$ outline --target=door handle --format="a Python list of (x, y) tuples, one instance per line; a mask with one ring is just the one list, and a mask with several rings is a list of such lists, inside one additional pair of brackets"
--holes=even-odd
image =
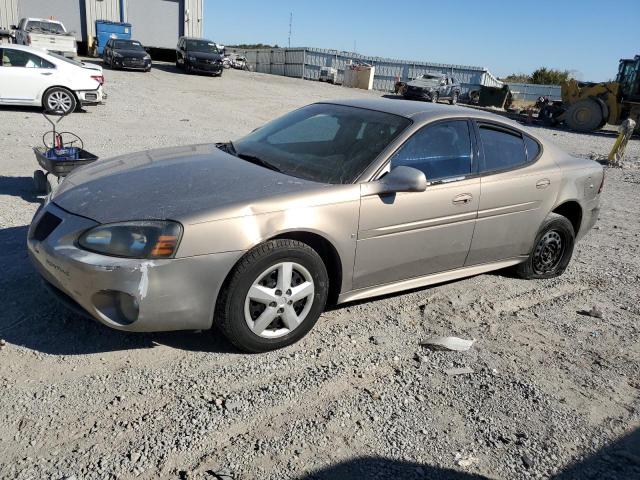
[(550, 179), (544, 178), (545, 179), (538, 180), (538, 182), (536, 184), (536, 188), (539, 189), (543, 189), (549, 186), (551, 182)]
[(452, 202), (458, 205), (463, 204), (468, 204), (472, 201), (473, 197), (471, 194), (465, 193), (463, 194), (457, 195), (457, 196), (453, 198)]
[(52, 75), (52, 72), (42, 72), (39, 74), (47, 76), (49, 75)]

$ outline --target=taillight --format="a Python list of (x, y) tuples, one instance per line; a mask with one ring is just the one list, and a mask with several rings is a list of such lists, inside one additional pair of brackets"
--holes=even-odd
[(92, 75), (91, 78), (95, 80), (101, 84), (101, 85), (104, 84), (104, 76), (102, 75)]
[(31, 45), (31, 35), (27, 35), (27, 43), (25, 44), (30, 45)]
[(600, 194), (603, 190), (605, 178), (605, 171), (603, 170), (602, 180), (597, 193)]

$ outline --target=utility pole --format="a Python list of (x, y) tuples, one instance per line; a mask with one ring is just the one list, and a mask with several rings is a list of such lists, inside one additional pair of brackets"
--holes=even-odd
[(289, 29), (288, 40), (288, 47), (291, 48), (291, 43), (292, 25), (292, 20), (293, 16), (291, 11), (290, 13)]

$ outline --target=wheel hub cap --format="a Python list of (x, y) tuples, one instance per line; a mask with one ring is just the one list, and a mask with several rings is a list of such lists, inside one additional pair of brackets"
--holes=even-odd
[(534, 251), (533, 262), (534, 271), (539, 274), (543, 274), (554, 270), (560, 262), (564, 253), (564, 243), (560, 234), (554, 230), (553, 230), (546, 233), (539, 241)]
[(245, 299), (244, 314), (247, 325), (254, 334), (264, 338), (277, 338), (288, 334), (300, 326), (307, 316), (313, 304), (315, 289), (311, 275), (306, 268), (296, 262), (283, 262), (270, 267), (259, 275), (250, 287)]
[(71, 98), (63, 92), (54, 92), (49, 96), (48, 103), (49, 108), (54, 111), (59, 111), (66, 112), (70, 109), (72, 102)]

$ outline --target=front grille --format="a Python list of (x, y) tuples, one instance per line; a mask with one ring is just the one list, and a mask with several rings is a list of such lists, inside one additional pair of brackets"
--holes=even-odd
[(141, 58), (125, 58), (123, 62), (125, 66), (143, 66), (145, 61)]
[(198, 59), (197, 63), (199, 63), (203, 65), (215, 65), (221, 62), (217, 61), (219, 60), (203, 59)]
[(60, 218), (48, 212), (45, 212), (33, 231), (32, 238), (38, 241), (42, 241), (46, 239), (58, 226), (62, 221)]

